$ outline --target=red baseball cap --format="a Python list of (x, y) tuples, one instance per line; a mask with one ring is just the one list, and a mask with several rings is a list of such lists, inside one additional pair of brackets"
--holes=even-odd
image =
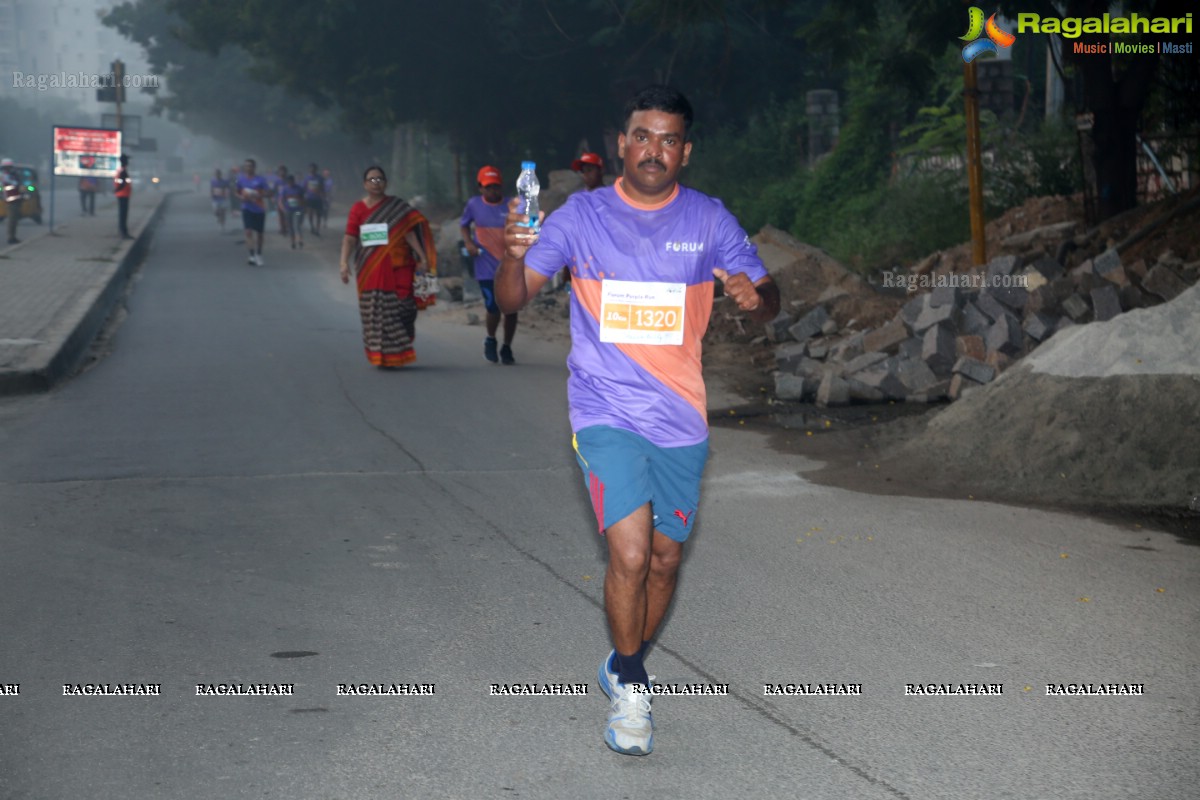
[(587, 164), (591, 164), (599, 167), (603, 170), (603, 160), (598, 154), (591, 152), (585, 152), (577, 159), (572, 164), (572, 170), (577, 171), (581, 171), (582, 165)]
[(477, 174), (477, 184), (484, 186), (503, 183), (500, 171), (492, 166), (488, 165), (481, 168)]

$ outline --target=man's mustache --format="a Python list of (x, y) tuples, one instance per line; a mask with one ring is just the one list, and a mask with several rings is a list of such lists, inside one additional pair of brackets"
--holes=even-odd
[(666, 169), (665, 165), (662, 162), (655, 158), (650, 158), (643, 161), (638, 164), (639, 168), (651, 164), (657, 165), (659, 167), (664, 170)]

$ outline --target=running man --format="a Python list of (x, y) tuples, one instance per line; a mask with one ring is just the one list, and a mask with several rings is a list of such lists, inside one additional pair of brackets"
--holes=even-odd
[(715, 277), (723, 282), (725, 291), (753, 321), (766, 322), (778, 314), (779, 292), (742, 227), (717, 199), (677, 184), (692, 149), (688, 136), (694, 113), (685, 97), (669, 87), (652, 85), (629, 101), (617, 148), (625, 170), (614, 186), (574, 194), (532, 234), (512, 202), (504, 235), (504, 255), (494, 284), (502, 310), (516, 312), (565, 264), (573, 274), (568, 391), (575, 450), (609, 554), (605, 583), (605, 610), (614, 649), (601, 661), (597, 677), (610, 702), (605, 742), (616, 753), (647, 755), (653, 748), (650, 683), (643, 659), (673, 596), (684, 544), (695, 526), (702, 474), (708, 454), (706, 399), (701, 369), (701, 341), (710, 320)]
[(213, 211), (222, 232), (226, 230), (226, 218), (229, 205), (230, 182), (222, 177), (222, 171), (218, 168), (210, 182), (210, 195)]
[(595, 152), (585, 152), (572, 163), (572, 170), (580, 173), (583, 180), (585, 191), (593, 191), (603, 186), (603, 159)]
[(252, 265), (263, 266), (262, 252), (266, 212), (266, 204), (270, 195), (270, 186), (263, 176), (256, 174), (256, 163), (254, 159), (246, 159), (243, 166), (242, 174), (237, 180), (237, 194), (241, 201), (241, 208), (246, 245), (249, 253), (248, 263)]
[(303, 184), (306, 214), (310, 224), (310, 232), (315, 236), (320, 236), (319, 229), (321, 213), (324, 205), (324, 180), (318, 172), (318, 165), (312, 162), (309, 166), (309, 173), (305, 178)]
[(484, 343), (484, 356), (490, 363), (515, 364), (511, 346), (518, 324), (518, 313), (503, 314), (504, 343), (497, 349), (496, 335), (502, 316), (495, 296), (494, 279), (504, 247), (504, 229), (507, 212), (500, 171), (492, 166), (484, 166), (477, 172), (477, 187), (480, 194), (469, 199), (460, 218), (460, 231), (465, 248), (474, 259), (474, 275), (482, 292), (486, 313), (486, 337)]
[(284, 183), (279, 192), (280, 214), (287, 218), (291, 233), (291, 249), (303, 248), (304, 244), (303, 239), (304, 191), (296, 182), (295, 175), (287, 175)]

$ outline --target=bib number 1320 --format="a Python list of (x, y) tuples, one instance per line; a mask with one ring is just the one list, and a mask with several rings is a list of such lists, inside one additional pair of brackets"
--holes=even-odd
[(601, 342), (659, 345), (678, 345), (683, 343), (686, 285), (673, 283), (605, 280), (603, 283), (600, 328)]

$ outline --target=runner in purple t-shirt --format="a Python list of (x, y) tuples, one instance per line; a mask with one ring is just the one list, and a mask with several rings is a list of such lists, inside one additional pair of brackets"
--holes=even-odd
[(263, 234), (265, 225), (266, 207), (270, 193), (270, 186), (263, 176), (256, 174), (256, 163), (254, 159), (247, 159), (244, 163), (241, 176), (236, 181), (237, 195), (240, 199), (247, 247), (249, 252), (248, 264), (262, 266), (264, 262), (262, 258)]
[(474, 258), (474, 276), (479, 284), (486, 311), (485, 323), (484, 358), (490, 362), (511, 365), (516, 362), (511, 347), (518, 323), (518, 313), (503, 314), (503, 344), (498, 347), (496, 336), (502, 317), (501, 311), (495, 300), (494, 278), (503, 250), (503, 233), (508, 211), (503, 192), (501, 172), (496, 168), (487, 164), (477, 172), (477, 186), (479, 194), (469, 199), (460, 218), (460, 231), (467, 253)]
[(617, 141), (624, 174), (615, 186), (575, 194), (546, 220), (539, 234), (519, 224), (525, 220), (512, 203), (505, 228), (503, 259), (494, 283), (501, 310), (517, 311), (564, 265), (572, 270), (572, 345), (568, 393), (575, 448), (601, 532), (607, 535), (609, 561), (605, 581), (605, 607), (614, 649), (601, 663), (597, 677), (610, 702), (605, 742), (613, 751), (644, 756), (653, 748), (648, 679), (643, 658), (672, 598), (684, 543), (693, 529), (708, 446), (706, 406), (700, 360), (701, 342), (712, 310), (714, 277), (723, 281), (725, 292), (754, 321), (767, 322), (779, 312), (779, 293), (742, 228), (718, 200), (678, 185), (678, 176), (690, 157), (692, 109), (683, 94), (655, 85), (638, 93), (626, 107), (625, 126)]

